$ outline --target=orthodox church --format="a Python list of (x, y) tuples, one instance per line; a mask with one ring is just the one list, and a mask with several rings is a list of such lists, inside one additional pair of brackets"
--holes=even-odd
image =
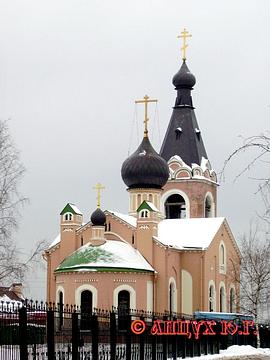
[[(147, 126), (147, 105), (153, 101), (146, 96), (141, 101), (145, 106), (145, 127), (143, 139), (137, 150), (123, 162), (121, 170), (122, 179), (127, 187), (129, 202), (129, 214), (123, 214), (113, 210), (101, 210), (99, 201), (96, 210), (92, 213), (90, 221), (83, 223), (83, 213), (73, 204), (68, 203), (60, 213), (60, 233), (43, 255), (47, 262), (47, 301), (80, 305), (86, 311), (91, 311), (95, 308), (106, 309), (117, 307), (149, 311), (191, 314), (196, 310), (205, 311), (235, 312), (237, 308), (236, 297), (239, 288), (230, 275), (232, 267), (239, 267), (240, 259), (238, 247), (225, 217), (217, 217), (217, 176), (209, 161), (195, 114), (191, 93), (196, 82), (195, 76), (191, 73), (183, 55), (183, 63), (172, 81), (176, 91), (176, 98), (171, 117), (160, 152), (156, 152), (150, 143)], [(102, 187), (99, 183), (97, 187), (99, 193)]]

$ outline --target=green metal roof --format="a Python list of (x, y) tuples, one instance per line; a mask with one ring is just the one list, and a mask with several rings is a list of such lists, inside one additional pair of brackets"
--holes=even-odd
[(109, 240), (99, 246), (95, 246), (89, 243), (81, 247), (74, 252), (61, 262), (55, 271), (57, 273), (75, 271), (100, 271), (104, 272), (115, 271), (135, 272), (155, 271), (151, 266), (138, 251), (128, 244), (120, 241)]

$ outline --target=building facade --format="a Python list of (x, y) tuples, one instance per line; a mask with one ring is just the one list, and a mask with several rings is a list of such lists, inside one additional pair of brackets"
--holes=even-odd
[(87, 223), (83, 223), (83, 215), (75, 205), (68, 203), (60, 213), (60, 233), (44, 254), (47, 262), (47, 300), (59, 303), (76, 304), (89, 311), (95, 308), (108, 309), (115, 307), (161, 312), (167, 311), (177, 313), (192, 314), (195, 310), (206, 311), (236, 312), (237, 308), (236, 297), (238, 288), (231, 275), (232, 268), (238, 268), (240, 263), (239, 250), (225, 217), (217, 217), (217, 177), (208, 158), (194, 110), (191, 93), (196, 82), (195, 77), (189, 70), (184, 59), (181, 68), (173, 78), (173, 84), (177, 92), (172, 114), (159, 155), (153, 148), (148, 137), (147, 120), (146, 115), (144, 136), (138, 149), (124, 161), (121, 171), (122, 178), (127, 187), (129, 199), (129, 214), (122, 214), (116, 211), (96, 209)]

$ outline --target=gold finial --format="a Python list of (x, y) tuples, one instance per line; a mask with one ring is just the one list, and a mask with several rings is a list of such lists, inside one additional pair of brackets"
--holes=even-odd
[(144, 133), (144, 137), (147, 137), (148, 135), (148, 131), (147, 124), (149, 120), (147, 111), (148, 109), (148, 103), (155, 102), (157, 103), (158, 100), (152, 99), (150, 99), (148, 95), (145, 95), (143, 99), (144, 100), (136, 100), (135, 103), (144, 103), (145, 105), (145, 113), (144, 122), (145, 126)]
[(186, 60), (186, 49), (188, 46), (188, 44), (186, 44), (186, 39), (192, 37), (192, 36), (185, 28), (183, 29), (185, 30), (181, 31), (181, 35), (178, 36), (178, 38), (183, 38), (183, 46), (181, 47), (182, 57), (183, 60)]
[(105, 185), (104, 187), (101, 183), (97, 183), (95, 187), (92, 188), (97, 191), (97, 207), (100, 208), (101, 202), (101, 190), (104, 190), (105, 189)]

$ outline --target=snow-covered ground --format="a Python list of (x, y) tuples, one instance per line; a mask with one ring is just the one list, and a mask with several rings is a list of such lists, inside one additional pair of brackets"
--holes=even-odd
[(230, 359), (235, 360), (240, 359), (238, 360), (245, 359), (261, 359), (265, 360), (268, 359), (270, 360), (270, 348), (261, 349), (263, 348), (261, 348), (257, 349), (249, 345), (244, 346), (240, 346), (234, 345), (225, 350), (220, 350), (220, 354), (210, 355), (206, 355), (198, 357), (194, 357), (191, 359), (196, 360), (202, 360), (206, 359), (210, 360), (213, 359), (217, 359), (222, 360), (220, 359), (228, 360)]

